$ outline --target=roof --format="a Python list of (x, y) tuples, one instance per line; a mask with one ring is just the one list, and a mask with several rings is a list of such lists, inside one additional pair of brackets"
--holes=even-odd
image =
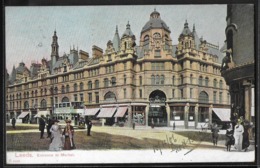
[(155, 10), (155, 11), (150, 14), (150, 19), (145, 25), (142, 29), (141, 33), (142, 33), (148, 30), (155, 28), (160, 28), (164, 29), (169, 32), (170, 32), (170, 30), (166, 23), (160, 18), (160, 13)]
[(184, 25), (184, 28), (181, 34), (182, 35), (192, 35), (192, 33), (188, 26), (187, 19)]
[(143, 58), (144, 56), (144, 48), (139, 46), (136, 46), (135, 48), (137, 57), (139, 58)]
[(213, 47), (208, 46), (207, 45), (208, 49), (207, 53), (218, 56), (218, 63), (221, 63), (223, 58), (224, 58), (224, 54), (218, 49)]
[(116, 26), (116, 31), (112, 42), (113, 44), (113, 46), (116, 52), (119, 51), (120, 47), (120, 40), (118, 32), (118, 28)]
[(134, 36), (134, 35), (131, 30), (130, 27), (129, 21), (127, 25), (126, 24), (126, 29), (122, 36), (122, 37), (127, 36)]

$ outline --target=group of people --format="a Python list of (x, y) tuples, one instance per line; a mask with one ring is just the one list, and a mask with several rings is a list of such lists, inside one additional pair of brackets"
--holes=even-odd
[(45, 127), (47, 128), (47, 138), (51, 138), (51, 142), (49, 146), (49, 150), (54, 151), (64, 150), (68, 150), (75, 149), (74, 136), (74, 130), (73, 126), (69, 125), (71, 124), (71, 120), (67, 119), (66, 121), (65, 119), (66, 125), (62, 132), (62, 130), (59, 124), (58, 126), (59, 121), (55, 119), (49, 119), (48, 122), (47, 127), (46, 127), (46, 123), (43, 115), (39, 119), (39, 130), (41, 131), (40, 138), (41, 139), (45, 138), (43, 136)]
[[(241, 150), (247, 151), (249, 146), (250, 146), (249, 137), (249, 132), (248, 132), (250, 128), (251, 127), (249, 122), (247, 120), (243, 120), (243, 118), (239, 118), (241, 119), (238, 119), (236, 125), (235, 124), (233, 129), (232, 130), (232, 125), (228, 125), (225, 136), (226, 136), (226, 144), (225, 142), (226, 150), (229, 151), (230, 151), (232, 145), (234, 145), (234, 148), (239, 151), (243, 151)], [(212, 134), (213, 144), (214, 146), (217, 145), (218, 139), (218, 135), (219, 129), (216, 123), (214, 123), (212, 127)]]

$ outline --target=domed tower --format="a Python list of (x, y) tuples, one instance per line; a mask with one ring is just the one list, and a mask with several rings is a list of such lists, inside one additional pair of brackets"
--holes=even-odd
[(129, 21), (127, 25), (126, 24), (126, 29), (121, 38), (121, 42), (120, 49), (122, 51), (126, 51), (128, 49), (133, 49), (136, 44), (135, 43), (135, 36), (132, 32), (130, 28), (130, 26)]
[(172, 47), (172, 41), (170, 37), (171, 30), (170, 32), (169, 28), (165, 22), (161, 19), (160, 14), (160, 13), (156, 11), (156, 8), (150, 15), (150, 19), (145, 25), (142, 29), (141, 33), (140, 42), (140, 47), (142, 47), (146, 50), (152, 50), (155, 52), (156, 52), (161, 55), (162, 54), (162, 50), (170, 50)]
[(196, 35), (195, 27), (193, 28), (193, 32), (191, 32), (191, 30), (189, 28), (187, 20), (186, 21), (184, 25), (184, 28), (178, 39), (179, 43), (178, 44), (177, 51), (182, 51), (184, 49), (188, 49), (190, 48), (195, 49), (195, 40), (194, 35)]

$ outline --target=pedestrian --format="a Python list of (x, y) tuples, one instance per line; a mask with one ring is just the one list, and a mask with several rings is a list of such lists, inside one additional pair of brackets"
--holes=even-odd
[(212, 129), (212, 133), (213, 145), (215, 146), (216, 145), (217, 146), (218, 139), (218, 135), (219, 129), (217, 124), (215, 123), (214, 122)]
[(243, 150), (242, 149), (242, 145), (243, 139), (244, 128), (242, 124), (241, 126), (241, 121), (239, 118), (238, 121), (236, 125), (235, 126), (234, 132), (235, 144), (235, 148), (239, 151)]
[(243, 123), (244, 130), (243, 135), (242, 148), (245, 152), (247, 151), (249, 146), (250, 146), (249, 136), (249, 132), (248, 132), (251, 127), (250, 122), (246, 120), (244, 120)]
[(173, 130), (175, 130), (175, 122), (173, 122)]
[(12, 125), (13, 129), (17, 129), (15, 127), (16, 121), (15, 117), (13, 117), (12, 120)]
[(52, 140), (50, 145), (49, 146), (49, 150), (54, 151), (60, 151), (62, 148), (62, 143), (61, 136), (62, 138), (60, 127), (58, 124), (59, 121), (57, 120), (52, 121), (54, 122), (51, 127), (50, 130), (51, 134), (51, 138)]
[(90, 133), (92, 127), (92, 123), (91, 120), (89, 120), (87, 126), (87, 136), (91, 136)]
[(75, 149), (74, 138), (74, 130), (73, 126), (69, 125), (71, 124), (71, 120), (69, 119), (67, 119), (66, 121), (65, 119), (66, 125), (64, 129), (62, 134), (65, 136), (64, 148), (62, 149), (67, 150)]
[(51, 137), (51, 133), (50, 130), (53, 124), (54, 124), (53, 119), (49, 118), (48, 120), (47, 129), (47, 138), (50, 138)]
[(133, 125), (132, 126), (134, 131), (135, 127), (135, 121), (133, 121)]
[(230, 151), (231, 147), (231, 145), (234, 145), (235, 141), (233, 134), (234, 132), (232, 128), (232, 125), (228, 125), (227, 127), (228, 127), (226, 131), (226, 143), (225, 144), (227, 148), (227, 151)]
[(46, 123), (45, 122), (43, 117), (45, 116), (41, 115), (41, 117), (39, 119), (39, 131), (41, 131), (40, 138), (40, 139), (44, 139), (43, 134), (44, 136), (44, 131)]

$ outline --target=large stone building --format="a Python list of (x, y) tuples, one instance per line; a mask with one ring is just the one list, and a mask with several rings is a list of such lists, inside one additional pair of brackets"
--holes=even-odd
[(171, 30), (161, 18), (160, 13), (155, 10), (150, 14), (150, 18), (142, 29), (138, 45), (129, 23), (126, 26), (124, 33), (120, 36), (117, 27), (112, 41), (107, 41), (107, 48), (104, 50), (94, 45), (92, 49), (92, 58), (87, 52), (72, 48), (69, 54), (59, 55), (58, 37), (55, 30), (52, 40), (50, 60), (42, 59), (41, 64), (32, 64), (29, 69), (22, 63), (10, 73), (10, 83), (6, 97), (8, 107), (6, 111), (9, 116), (21, 118), (33, 119), (35, 115), (46, 114), (54, 115), (59, 119), (70, 118), (77, 121), (79, 116), (85, 115), (97, 119), (105, 119), (106, 124), (122, 123), (129, 125), (134, 122), (140, 125), (151, 125), (151, 121), (158, 126), (172, 126), (174, 122), (176, 127), (181, 126), (187, 128), (199, 127), (206, 122), (211, 123), (214, 119), (213, 110), (221, 120), (229, 120), (229, 113), (224, 113), (218, 109), (228, 107), (230, 103), (229, 89), (221, 75), (220, 71), (223, 54), (219, 51), (219, 46), (211, 44), (197, 35), (194, 24), (192, 31), (186, 20), (184, 27), (178, 38), (178, 44), (172, 45)]
[[(227, 18), (226, 37), (227, 49), (231, 51), (231, 54), (228, 53), (223, 62), (223, 68), (222, 75), (229, 86), (231, 97), (231, 107), (232, 119), (234, 120), (241, 117), (251, 122), (255, 123), (255, 103), (254, 99), (255, 91), (254, 92), (255, 84), (255, 58), (254, 25), (254, 4), (229, 4), (227, 7)], [(240, 14), (243, 13), (243, 15)]]

